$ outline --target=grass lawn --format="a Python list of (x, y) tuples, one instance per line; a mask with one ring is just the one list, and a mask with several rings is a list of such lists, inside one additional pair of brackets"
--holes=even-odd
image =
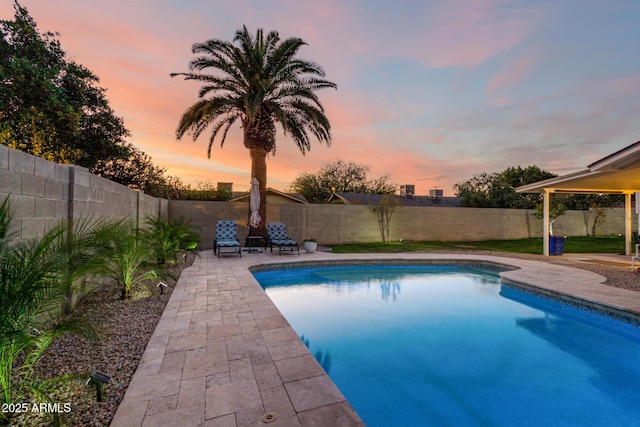
[[(482, 250), (534, 254), (542, 254), (543, 238), (531, 238), (529, 239), (507, 240), (494, 240), (478, 242), (455, 242), (421, 241), (387, 242), (366, 243), (331, 245), (334, 253), (400, 252), (454, 250)], [(565, 241), (564, 253), (607, 253), (624, 254), (624, 237), (615, 236), (581, 237), (568, 237)]]

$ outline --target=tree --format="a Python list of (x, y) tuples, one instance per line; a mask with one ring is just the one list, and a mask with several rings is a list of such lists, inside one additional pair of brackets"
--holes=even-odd
[(523, 168), (519, 166), (509, 168), (499, 173), (481, 173), (462, 183), (453, 185), (456, 195), (463, 198), (462, 205), (470, 207), (497, 208), (509, 208), (532, 209), (540, 202), (540, 194), (520, 194), (515, 191), (516, 187), (555, 177), (555, 175), (534, 165)]
[(492, 190), (496, 182), (498, 182), (498, 174), (496, 173), (491, 174), (485, 173), (475, 175), (470, 179), (462, 183), (455, 184), (453, 187), (455, 194), (463, 199), (461, 203), (463, 206), (485, 208), (493, 208), (497, 207), (497, 201), (492, 198), (491, 195)]
[(500, 173), (500, 189), (504, 191), (497, 191), (496, 195), (499, 207), (508, 207), (524, 209), (532, 209), (540, 200), (540, 195), (534, 193), (524, 194), (515, 192), (515, 188), (521, 186), (541, 181), (558, 176), (534, 165), (523, 168), (519, 166), (515, 167), (510, 167)]
[(165, 185), (167, 181), (165, 174), (166, 169), (154, 165), (150, 157), (140, 150), (135, 147), (131, 144), (125, 144), (123, 147), (129, 152), (128, 157), (121, 157), (102, 160), (98, 160), (91, 171), (94, 174), (119, 183), (123, 185), (149, 193), (159, 186)]
[(402, 202), (393, 194), (384, 194), (381, 199), (379, 205), (370, 206), (370, 210), (376, 215), (382, 240), (384, 242), (389, 242), (390, 226), (390, 221), (393, 214), (396, 209), (402, 206)]
[(98, 160), (127, 157), (128, 151), (123, 147), (124, 139), (129, 134), (121, 118), (115, 116), (105, 97), (105, 89), (98, 86), (99, 78), (85, 67), (67, 59), (55, 34), (50, 32), (40, 34), (35, 22), (24, 8), (15, 0), (15, 21), (0, 20), (0, 143), (55, 162), (72, 163), (91, 169)]
[(276, 151), (276, 124), (280, 125), (285, 135), (290, 136), (303, 154), (310, 149), (310, 133), (321, 142), (331, 144), (330, 125), (315, 91), (325, 88), (336, 88), (335, 84), (324, 79), (325, 73), (319, 65), (296, 57), (298, 50), (307, 43), (298, 38), (291, 38), (281, 41), (277, 31), (269, 32), (265, 37), (262, 29), (258, 30), (253, 38), (244, 25), (235, 35), (232, 43), (223, 40), (215, 39), (193, 45), (192, 53), (200, 55), (190, 62), (190, 73), (174, 73), (170, 76), (184, 76), (185, 80), (193, 80), (204, 83), (199, 93), (200, 100), (188, 108), (180, 119), (176, 133), (178, 139), (189, 133), (195, 141), (206, 128), (212, 128), (207, 154), (210, 159), (212, 145), (217, 135), (221, 135), (221, 147), (224, 143), (229, 129), (237, 122), (242, 126), (244, 146), (250, 151), (251, 165), (251, 177), (258, 179), (260, 191), (260, 215), (262, 220), (255, 234), (266, 236), (266, 182), (267, 178), (266, 155)]
[(587, 236), (591, 235), (596, 237), (598, 229), (604, 222), (609, 209), (624, 203), (624, 196), (612, 194), (578, 194), (567, 197), (567, 205), (568, 209), (582, 210), (583, 214), (586, 233)]
[(326, 203), (333, 192), (350, 192), (377, 194), (394, 193), (397, 186), (389, 180), (388, 176), (384, 175), (376, 178), (369, 177), (371, 166), (337, 159), (323, 164), (318, 172), (303, 172), (296, 177), (290, 187), (291, 191), (299, 193), (312, 203)]
[[(554, 234), (553, 229), (553, 225), (555, 221), (567, 211), (567, 202), (571, 195), (563, 194), (550, 194), (549, 211), (549, 233), (552, 237)], [(542, 201), (535, 206), (535, 216), (539, 219), (544, 219), (544, 207)]]

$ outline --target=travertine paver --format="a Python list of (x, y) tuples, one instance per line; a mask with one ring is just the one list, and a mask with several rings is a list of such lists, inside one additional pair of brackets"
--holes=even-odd
[(588, 301), (603, 302), (625, 310), (634, 310), (640, 318), (640, 293), (602, 285), (606, 278), (590, 272), (542, 262), (474, 255), (412, 254), (361, 254), (339, 255), (324, 253), (279, 256), (275, 253), (243, 254), (243, 258), (228, 256), (217, 259), (210, 250), (201, 253), (192, 266), (183, 271), (113, 421), (111, 426), (231, 426), (264, 425), (262, 418), (266, 413), (275, 413), (276, 420), (268, 426), (356, 426), (364, 424), (249, 272), (249, 267), (256, 265), (311, 261), (360, 260), (484, 260), (512, 266), (514, 270), (502, 273), (506, 280), (535, 286), (559, 294), (577, 297)]

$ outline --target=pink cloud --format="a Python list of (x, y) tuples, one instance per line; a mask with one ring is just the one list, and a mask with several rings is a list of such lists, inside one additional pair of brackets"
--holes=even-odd
[[(540, 55), (534, 53), (524, 56), (519, 57), (517, 60), (510, 61), (493, 79), (489, 84), (487, 88), (487, 93), (492, 94), (501, 89), (509, 87), (521, 81), (529, 72), (533, 66), (539, 62)], [(504, 105), (504, 101), (500, 102)]]
[[(397, 184), (415, 184), (420, 195), (437, 185), (449, 195), (452, 184), (464, 181), (476, 173), (502, 170), (524, 158), (545, 167), (589, 163), (570, 155), (578, 140), (590, 156), (598, 147), (593, 143), (633, 133), (640, 77), (636, 75), (603, 81), (591, 81), (564, 89), (562, 93), (550, 91), (535, 99), (511, 99), (507, 90), (532, 74), (534, 65), (541, 59), (534, 53), (522, 53), (521, 46), (529, 43), (545, 12), (540, 6), (507, 0), (437, 0), (404, 4), (328, 1), (314, 3), (284, 0), (268, 3), (245, 0), (218, 0), (214, 3), (197, 0), (187, 5), (177, 2), (125, 1), (23, 0), (41, 30), (60, 31), (62, 46), (72, 58), (98, 75), (112, 107), (133, 133), (131, 141), (184, 181), (232, 181), (236, 190), (248, 190), (249, 156), (242, 143), (239, 127), (230, 135), (222, 150), (215, 141), (211, 161), (205, 157), (209, 132), (194, 143), (188, 138), (176, 142), (175, 128), (182, 112), (197, 99), (199, 84), (168, 77), (171, 72), (187, 71), (191, 44), (213, 38), (232, 39), (235, 30), (245, 24), (251, 29), (279, 30), (281, 37), (299, 36), (310, 44), (302, 48), (299, 56), (319, 62), (327, 72), (327, 77), (339, 85), (338, 91), (325, 90), (319, 93), (331, 122), (334, 139), (331, 149), (314, 141), (311, 152), (303, 157), (292, 142), (279, 135), (276, 156), (268, 157), (269, 185), (284, 190), (301, 171), (316, 171), (323, 162), (338, 158), (371, 164), (373, 175), (388, 174)], [(441, 69), (435, 73), (446, 82), (454, 81), (454, 89), (416, 101), (401, 72), (371, 83), (372, 71), (388, 72), (377, 65), (413, 61), (427, 74), (435, 67), (454, 68), (445, 79)], [(469, 103), (463, 93), (477, 91), (475, 66), (506, 58), (506, 66), (496, 74), (485, 89), (494, 107)], [(0, 12), (5, 19), (14, 15), (9, 1), (0, 3)], [(380, 89), (360, 91), (360, 81)], [(465, 87), (455, 87), (455, 82), (462, 74)], [(519, 59), (510, 60), (518, 47)]]
[[(411, 3), (409, 12), (390, 5), (371, 7), (367, 4), (358, 5), (334, 1), (318, 3), (316, 7), (306, 4), (289, 8), (287, 14), (280, 14), (275, 7), (270, 19), (293, 34), (298, 35), (310, 43), (310, 48), (319, 53), (326, 68), (351, 73), (364, 64), (374, 64), (382, 58), (403, 58), (417, 61), (431, 67), (457, 67), (472, 68), (514, 47), (528, 38), (540, 22), (541, 12), (520, 7), (511, 0), (438, 0), (427, 3)], [(353, 52), (351, 55), (336, 55), (337, 51)], [(308, 16), (320, 17), (311, 21)]]
[(539, 13), (520, 8), (516, 13), (511, 7), (514, 2), (501, 0), (489, 0), (469, 2), (464, 0), (456, 0), (436, 3), (430, 11), (432, 16), (437, 16), (439, 24), (432, 31), (428, 32), (428, 39), (426, 43), (426, 54), (431, 65), (441, 67), (460, 66), (470, 68), (477, 66), (490, 58), (515, 46), (525, 40), (536, 26), (540, 18)]

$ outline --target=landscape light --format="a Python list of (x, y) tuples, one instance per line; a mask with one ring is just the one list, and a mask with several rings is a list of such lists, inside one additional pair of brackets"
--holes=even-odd
[(164, 289), (168, 286), (167, 284), (163, 282), (159, 282), (157, 285), (158, 289), (159, 287), (160, 289), (161, 296), (164, 292)]
[(104, 384), (111, 382), (111, 377), (105, 374), (98, 371), (94, 371), (89, 378), (86, 384), (89, 385), (96, 385), (96, 394), (97, 402), (102, 402), (102, 397)]

